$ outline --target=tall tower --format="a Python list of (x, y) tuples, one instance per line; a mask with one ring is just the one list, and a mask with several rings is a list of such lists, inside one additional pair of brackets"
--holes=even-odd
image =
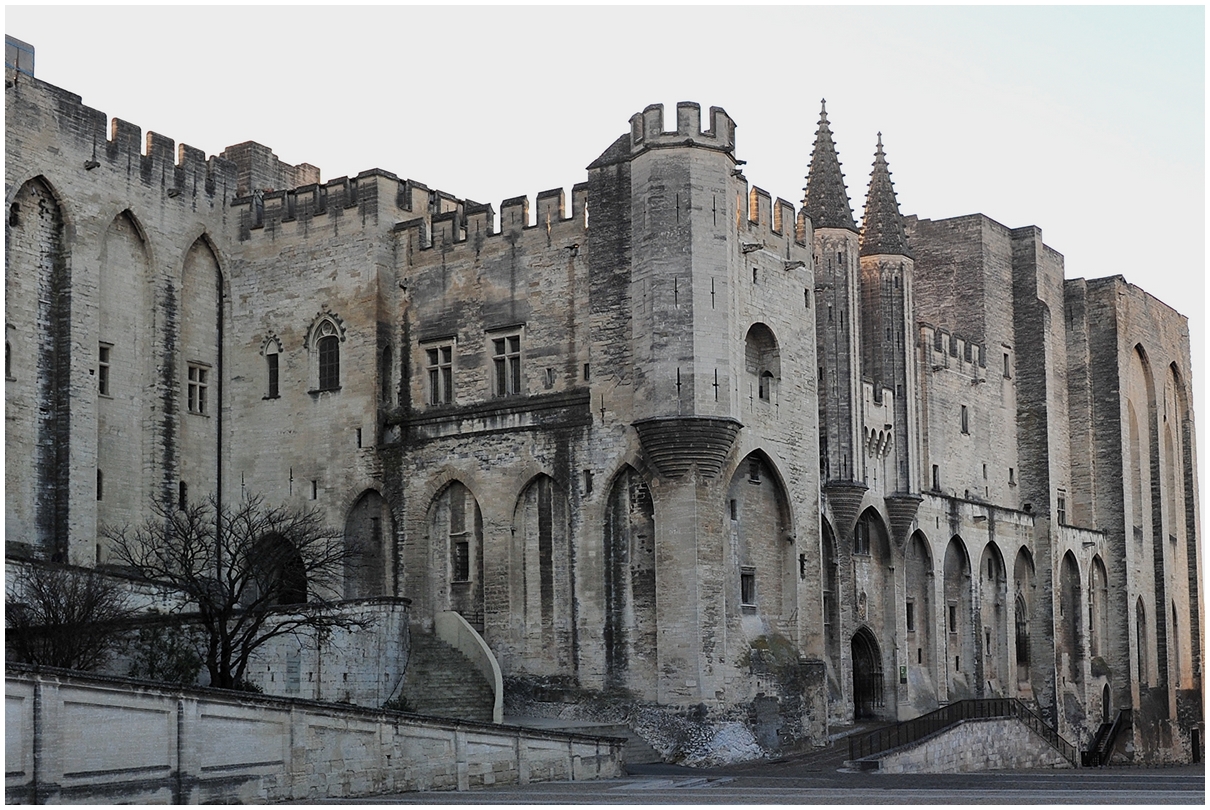
[(817, 356), (819, 381), (820, 474), (839, 536), (847, 536), (856, 519), (856, 511), (867, 487), (860, 480), (861, 426), (861, 325), (859, 311), (860, 280), (859, 271), (859, 238), (827, 116), (826, 101), (821, 103), (821, 113), (807, 180), (804, 208), (814, 227)]

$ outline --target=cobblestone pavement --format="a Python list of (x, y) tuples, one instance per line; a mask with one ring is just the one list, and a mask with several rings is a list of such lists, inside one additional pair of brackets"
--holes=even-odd
[(1022, 771), (953, 775), (894, 775), (811, 769), (800, 763), (784, 762), (708, 769), (692, 769), (669, 766), (635, 766), (630, 776), (610, 780), (550, 783), (492, 788), (467, 792), (422, 792), (376, 797), (349, 803), (450, 804), (897, 804), (1198, 804), (1205, 804), (1204, 765), (1159, 769), (1120, 768), (1058, 771)]

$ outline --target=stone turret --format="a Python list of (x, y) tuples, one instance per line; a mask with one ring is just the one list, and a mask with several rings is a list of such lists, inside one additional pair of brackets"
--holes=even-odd
[(826, 100), (822, 100), (820, 118), (810, 165), (807, 185), (805, 189), (804, 208), (816, 229), (831, 228), (841, 228), (853, 231), (857, 230), (852, 214), (851, 206), (826, 112)]
[(860, 458), (862, 452), (860, 404), (862, 398), (860, 355), (861, 339), (859, 255), (858, 235), (826, 112), (826, 103), (821, 102), (821, 113), (805, 191), (804, 209), (814, 226), (814, 248), (816, 260), (816, 328), (819, 371), (820, 449), (821, 473), (839, 536), (848, 534), (856, 517), (855, 507), (866, 487), (861, 483)]
[(913, 362), (912, 291), (913, 263), (881, 137), (879, 132), (860, 238), (860, 258), (862, 297), (862, 368), (864, 377), (872, 383), (873, 402), (881, 406), (876, 424), (865, 424), (866, 431), (876, 433), (887, 428), (885, 418), (890, 416), (892, 441), (873, 449), (865, 448), (863, 478), (888, 497), (888, 508), (892, 518), (892, 535), (902, 544), (919, 503), (916, 488), (914, 459), (919, 458), (916, 401), (910, 394), (916, 390), (916, 369)]
[(860, 239), (860, 253), (862, 257), (878, 255), (910, 256), (903, 224), (882, 143), (881, 133), (878, 133), (876, 152), (866, 203)]

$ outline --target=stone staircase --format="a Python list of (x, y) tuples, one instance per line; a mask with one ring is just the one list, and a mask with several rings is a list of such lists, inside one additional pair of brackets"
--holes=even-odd
[(467, 657), (451, 646), (431, 634), (420, 632), (413, 628), (410, 654), (402, 690), (409, 713), (491, 723), (494, 701), (493, 690)]

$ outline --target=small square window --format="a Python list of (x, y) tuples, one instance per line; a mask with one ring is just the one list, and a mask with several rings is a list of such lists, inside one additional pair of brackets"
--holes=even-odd
[(209, 367), (199, 364), (189, 363), (187, 372), (188, 376), (187, 385), (187, 406), (190, 413), (204, 415), (208, 413)]

